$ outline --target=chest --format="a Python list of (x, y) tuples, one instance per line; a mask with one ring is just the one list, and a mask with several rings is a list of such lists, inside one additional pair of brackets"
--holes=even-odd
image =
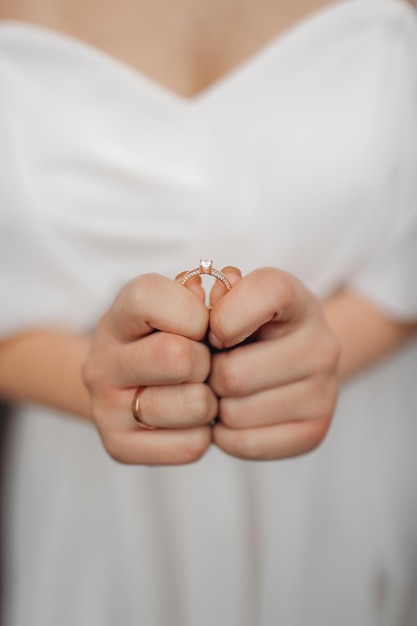
[(332, 0), (224, 0), (180, 0), (170, 1), (164, 0), (144, 1), (121, 0), (105, 4), (100, 0), (39, 0), (30, 4), (24, 0), (4, 0), (0, 4), (0, 19), (11, 19), (31, 22), (61, 32), (88, 43), (125, 63), (175, 93), (191, 98), (237, 67), (269, 42), (327, 4), (331, 4)]
[[(379, 193), (388, 201), (385, 185), (395, 151), (383, 149), (389, 144), (381, 110), (381, 69), (385, 56), (369, 53), (370, 32), (342, 42), (335, 26), (324, 22), (276, 43), (202, 96), (191, 101), (175, 96), (144, 76), (74, 43), (40, 33), (19, 31), (25, 42), (31, 41), (30, 65), (11, 73), (14, 61), (4, 70), (4, 137), (2, 157), (2, 193), (8, 210), (3, 217), (5, 227), (10, 229), (10, 242), (27, 238), (34, 258), (43, 246), (67, 261), (70, 272), (75, 255), (84, 268), (77, 276), (106, 267), (109, 291), (139, 271), (157, 271), (171, 275), (171, 264), (182, 269), (201, 257), (214, 257), (217, 265), (233, 263), (248, 271), (253, 267), (272, 264), (289, 270), (320, 291), (334, 287), (370, 254), (386, 221), (379, 211)], [(322, 27), (326, 27), (327, 39), (323, 39)]]

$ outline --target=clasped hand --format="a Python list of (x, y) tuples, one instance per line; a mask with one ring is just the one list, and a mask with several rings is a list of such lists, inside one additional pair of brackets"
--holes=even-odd
[[(92, 416), (107, 452), (119, 462), (134, 464), (183, 464), (198, 460), (213, 443), (227, 453), (240, 458), (261, 460), (285, 458), (310, 451), (322, 441), (329, 426), (337, 398), (339, 347), (325, 320), (321, 304), (295, 277), (274, 268), (260, 268), (242, 278), (237, 268), (223, 268), (233, 287), (226, 295), (223, 285), (216, 282), (210, 294), (212, 309), (208, 312), (199, 278), (190, 280), (186, 287), (156, 274), (141, 275), (124, 287), (98, 325), (84, 369), (84, 381), (90, 393)], [(145, 387), (141, 397), (141, 413), (146, 423), (157, 428), (151, 431), (140, 429), (131, 415), (132, 397), (138, 387)]]

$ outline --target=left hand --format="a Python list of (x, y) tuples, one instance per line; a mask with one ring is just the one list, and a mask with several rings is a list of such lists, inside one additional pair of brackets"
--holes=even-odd
[(326, 323), (320, 302), (293, 276), (274, 268), (264, 268), (253, 271), (242, 279), (236, 268), (224, 268), (223, 272), (233, 284), (233, 288), (225, 296), (221, 285), (216, 284), (212, 290), (209, 341), (220, 351), (213, 355), (209, 384), (219, 398), (219, 422), (214, 426), (213, 435), (214, 443), (225, 452), (240, 458), (261, 460), (285, 458), (308, 452), (321, 443), (328, 429), (335, 407), (338, 391), (338, 378), (339, 346)]

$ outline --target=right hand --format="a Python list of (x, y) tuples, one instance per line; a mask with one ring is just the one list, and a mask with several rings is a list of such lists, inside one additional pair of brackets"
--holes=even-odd
[[(155, 274), (147, 274), (135, 278), (120, 291), (109, 311), (102, 318), (93, 337), (91, 350), (85, 362), (83, 372), (84, 382), (90, 392), (92, 416), (107, 452), (117, 461), (129, 464), (164, 465), (189, 463), (198, 460), (211, 444), (211, 422), (217, 414), (217, 399), (206, 382), (210, 369), (210, 350), (202, 341), (207, 333), (209, 315), (202, 299), (179, 283)], [(144, 422), (157, 430), (143, 430), (135, 421), (131, 412), (131, 402), (138, 387), (145, 387), (141, 397), (141, 412)]]

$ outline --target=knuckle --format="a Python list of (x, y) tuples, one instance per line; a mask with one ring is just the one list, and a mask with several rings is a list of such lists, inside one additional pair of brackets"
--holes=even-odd
[(243, 369), (242, 371), (241, 361), (236, 351), (233, 350), (220, 356), (222, 357), (218, 359), (218, 364), (216, 374), (216, 386), (220, 394), (220, 395), (233, 397), (241, 394), (241, 390), (245, 387), (245, 377)]
[(338, 397), (339, 387), (336, 380), (334, 380), (332, 385), (330, 386), (327, 398), (327, 403), (322, 412), (321, 416), (328, 424), (332, 420), (336, 407)]
[(326, 338), (321, 337), (320, 342), (320, 350), (316, 352), (317, 365), (317, 369), (323, 372), (330, 373), (334, 372), (337, 370), (341, 354), (340, 346), (332, 334), (327, 333)]
[(341, 349), (339, 343), (333, 335), (329, 334), (329, 337), (327, 342), (326, 351), (326, 359), (327, 371), (332, 371), (337, 369), (340, 360), (341, 354)]
[(140, 294), (140, 297), (152, 296), (153, 292), (158, 288), (160, 276), (155, 273), (146, 273), (138, 276), (134, 278), (123, 287), (120, 293), (126, 298), (126, 301), (132, 300), (135, 304)]
[(226, 427), (234, 430), (237, 429), (242, 428), (241, 420), (241, 416), (240, 412), (238, 408), (239, 404), (233, 399), (222, 399), (220, 402), (219, 416), (222, 422)]
[(264, 290), (270, 291), (279, 296), (280, 308), (285, 309), (292, 306), (299, 299), (299, 283), (295, 277), (285, 271), (268, 267), (263, 270), (260, 278), (262, 283), (264, 283)]
[(158, 281), (159, 277), (155, 272), (138, 276), (134, 278), (121, 288), (117, 296), (113, 305), (115, 309), (122, 313), (136, 311), (140, 302), (141, 308), (147, 309), (147, 304), (151, 301), (159, 283)]
[(224, 313), (221, 307), (217, 308), (219, 309), (214, 309), (210, 317), (210, 328), (217, 338), (223, 345), (227, 345), (229, 339), (231, 335), (230, 324), (230, 319), (228, 315)]
[(294, 277), (287, 273), (282, 271), (274, 272), (274, 274), (271, 278), (275, 283), (276, 288), (280, 295), (281, 301), (285, 307), (293, 305), (297, 301), (298, 295), (297, 283)]
[(245, 430), (241, 431), (237, 431), (234, 435), (234, 447), (236, 456), (249, 460), (260, 460), (263, 456), (263, 449), (258, 440), (258, 439), (251, 430)]
[(89, 360), (83, 364), (81, 372), (82, 381), (87, 390), (90, 394), (94, 393), (100, 386), (101, 382), (103, 378), (102, 370), (95, 361)]
[(122, 464), (127, 464), (128, 462), (126, 458), (124, 447), (120, 443), (119, 439), (111, 434), (106, 434), (100, 433), (102, 444), (105, 450), (110, 457), (115, 461)]
[(193, 356), (191, 342), (185, 338), (177, 335), (164, 334), (161, 338), (159, 346), (159, 358), (169, 376), (173, 382), (185, 382), (190, 378), (193, 367)]
[(189, 385), (187, 396), (185, 399), (185, 411), (197, 418), (205, 418), (211, 414), (211, 408), (213, 404), (213, 395), (207, 385), (203, 384), (198, 384), (196, 385)]
[(311, 419), (320, 419), (327, 423), (331, 421), (336, 406), (339, 389), (337, 379), (335, 376), (324, 375), (317, 378), (315, 385), (314, 402), (311, 403), (312, 410)]
[(211, 355), (208, 347), (200, 343), (195, 343), (191, 349), (191, 353), (193, 376), (193, 382), (201, 382), (205, 381), (208, 377), (210, 373), (211, 367)]
[(88, 358), (82, 365), (82, 370), (81, 374), (82, 376), (82, 381), (89, 391), (94, 387), (96, 382), (98, 378), (98, 373), (97, 368), (95, 363), (92, 359)]
[(103, 364), (100, 360), (90, 356), (84, 361), (81, 371), (82, 380), (86, 388), (91, 392), (100, 386), (101, 382), (104, 378), (104, 373)]
[(123, 314), (136, 308), (135, 305), (137, 298), (137, 292), (135, 288), (136, 278), (128, 283), (121, 289), (117, 295), (109, 312), (109, 316), (115, 313), (119, 315)]
[(205, 431), (198, 433), (193, 433), (193, 436), (188, 438), (186, 443), (183, 446), (181, 452), (181, 457), (178, 462), (181, 464), (188, 464), (196, 462), (201, 459), (207, 450), (211, 442), (210, 438)]
[(310, 422), (305, 430), (301, 448), (300, 453), (303, 454), (310, 452), (318, 448), (323, 442), (329, 429), (329, 420), (320, 418)]

